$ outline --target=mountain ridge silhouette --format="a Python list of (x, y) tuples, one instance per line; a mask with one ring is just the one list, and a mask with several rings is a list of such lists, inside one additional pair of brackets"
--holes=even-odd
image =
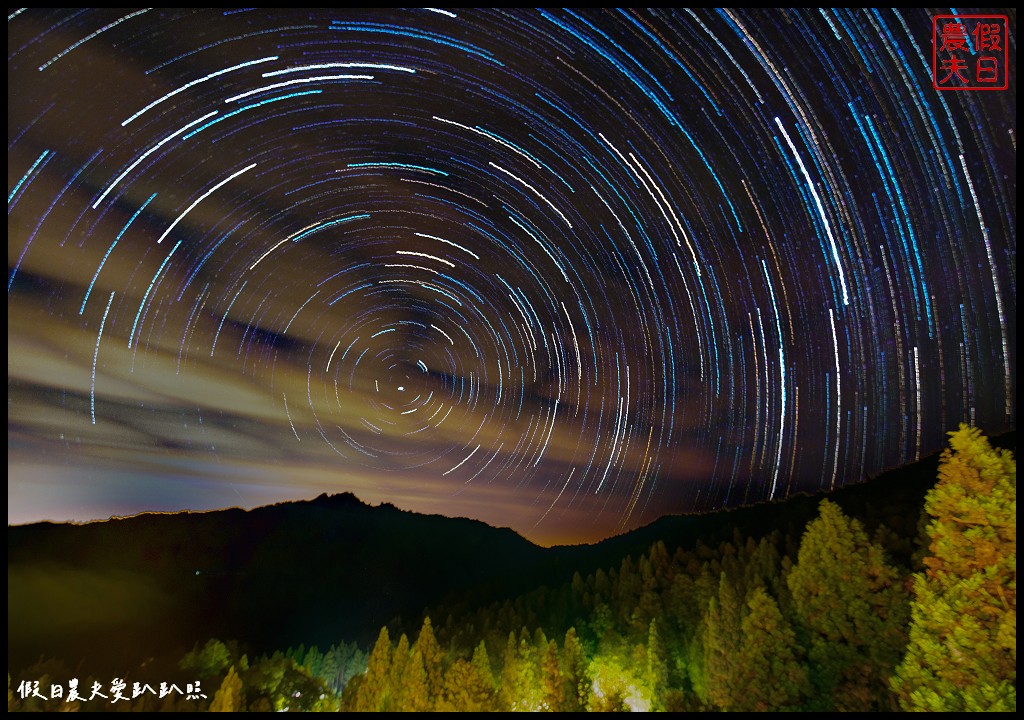
[[(182, 654), (210, 637), (238, 641), (257, 653), (303, 644), (325, 647), (342, 640), (369, 646), (383, 624), (411, 624), (429, 607), (482, 604), (569, 582), (574, 572), (584, 574), (617, 566), (626, 555), (637, 556), (661, 540), (671, 553), (676, 547), (692, 548), (698, 541), (710, 545), (739, 536), (757, 538), (777, 529), (798, 536), (827, 496), (872, 531), (880, 525), (911, 532), (919, 521), (924, 494), (935, 482), (939, 453), (836, 491), (792, 496), (783, 501), (690, 515), (667, 515), (641, 528), (588, 545), (539, 547), (509, 528), (496, 528), (478, 520), (415, 513), (384, 503), (372, 507), (348, 492), (242, 510), (238, 508), (203, 512), (149, 513), (79, 524), (44, 522), (8, 527), (9, 668), (25, 667), (45, 655), (98, 668), (123, 669), (150, 656)], [(992, 439), (993, 446), (1015, 448), (1014, 431)], [(910, 564), (910, 550), (895, 561)]]

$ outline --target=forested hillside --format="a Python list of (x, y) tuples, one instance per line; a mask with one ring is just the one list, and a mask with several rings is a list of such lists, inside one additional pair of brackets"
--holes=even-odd
[[(154, 659), (150, 668), (124, 668), (123, 709), (426, 711), (531, 710), (776, 711), (1015, 710), (1016, 612), (1015, 460), (1011, 451), (994, 449), (978, 431), (962, 426), (938, 462), (938, 481), (923, 500), (923, 514), (906, 507), (903, 517), (874, 512), (855, 518), (830, 499), (818, 500), (813, 518), (803, 526), (745, 535), (735, 522), (728, 539), (671, 547), (661, 538), (616, 564), (507, 599), (476, 604), (457, 594), (424, 608), (418, 621), (400, 617), (378, 629), (372, 648), (342, 641), (328, 647), (300, 646), (249, 656), (242, 641), (211, 639), (176, 661)], [(51, 658), (10, 678), (9, 709), (102, 709), (110, 698), (88, 699), (94, 682), (102, 695), (111, 695), (110, 677), (86, 678), (87, 668), (70, 668)], [(132, 685), (155, 672), (180, 692)], [(68, 680), (78, 674), (80, 699), (68, 702)], [(61, 696), (51, 698), (53, 685), (62, 685)]]

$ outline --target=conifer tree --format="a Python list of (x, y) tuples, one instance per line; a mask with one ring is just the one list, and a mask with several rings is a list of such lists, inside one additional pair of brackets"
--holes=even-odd
[(547, 651), (549, 643), (548, 638), (541, 627), (537, 627), (534, 633), (532, 644), (532, 652), (538, 663), (538, 665), (542, 664), (544, 656)]
[(695, 578), (681, 572), (673, 576), (672, 583), (664, 595), (665, 599), (667, 629), (687, 637), (693, 637), (700, 623), (702, 611), (702, 605), (696, 596)]
[(592, 712), (624, 712), (632, 710), (645, 711), (649, 709), (638, 691), (637, 680), (630, 667), (632, 663), (614, 655), (598, 656), (592, 664), (593, 680), (593, 691), (591, 695), (588, 710)]
[(440, 712), (483, 712), (489, 710), (489, 700), (491, 691), (480, 671), (472, 662), (459, 658), (450, 664), (445, 673), (443, 689), (436, 708)]
[(403, 682), (400, 704), (396, 704), (396, 710), (402, 712), (426, 712), (433, 709), (434, 703), (429, 693), (427, 675), (422, 657), (418, 651), (413, 649), (406, 665), (406, 672)]
[(243, 689), (242, 681), (232, 665), (214, 696), (209, 709), (212, 712), (237, 712), (244, 710)]
[(734, 677), (736, 658), (740, 649), (742, 607), (732, 584), (723, 572), (720, 576), (718, 595), (710, 600), (705, 620), (703, 642), (705, 679), (708, 699), (722, 710), (729, 711), (738, 692)]
[(212, 637), (200, 650), (197, 645), (179, 661), (179, 666), (182, 670), (194, 672), (201, 678), (206, 678), (220, 674), (228, 668), (232, 660), (232, 653), (224, 642)]
[(582, 711), (587, 707), (591, 690), (591, 680), (588, 673), (588, 663), (585, 652), (574, 627), (570, 627), (565, 636), (562, 652), (561, 663), (561, 669), (564, 686), (562, 707), (567, 712), (577, 712)]
[(386, 626), (381, 628), (378, 638), (368, 660), (368, 667), (359, 686), (355, 701), (355, 710), (359, 712), (373, 712), (381, 710), (389, 690), (390, 679), (391, 645), (388, 631)]
[(325, 655), (319, 651), (318, 646), (311, 646), (301, 658), (296, 658), (297, 662), (307, 668), (312, 675), (317, 676), (322, 676), (323, 666)]
[(651, 620), (648, 631), (648, 639), (646, 647), (646, 679), (650, 694), (652, 711), (665, 711), (665, 699), (669, 686), (669, 674), (667, 660), (667, 653), (663, 643), (657, 620)]
[(584, 609), (589, 609), (584, 598), (588, 596), (588, 591), (585, 583), (579, 572), (575, 571), (572, 578), (571, 585), (571, 591), (573, 606), (574, 610), (578, 611), (581, 607)]
[(514, 711), (520, 708), (516, 685), (519, 674), (518, 642), (514, 632), (510, 632), (502, 656), (502, 666), (497, 689), (499, 709), (505, 712)]
[(356, 674), (347, 681), (342, 690), (340, 701), (341, 701), (341, 709), (346, 712), (352, 712), (356, 711), (358, 701), (359, 689), (362, 683), (364, 676), (363, 674)]
[(748, 611), (741, 624), (742, 636), (740, 651), (736, 659), (736, 692), (732, 706), (734, 710), (753, 712), (798, 710), (808, 693), (809, 687), (806, 667), (800, 661), (801, 650), (797, 645), (794, 631), (782, 615), (774, 599), (762, 587), (754, 587), (747, 602)]
[(642, 586), (642, 581), (636, 564), (628, 554), (621, 562), (617, 579), (614, 587), (612, 608), (615, 613), (615, 618), (620, 626), (625, 626), (630, 622), (633, 612), (639, 602)]
[(410, 649), (407, 635), (402, 633), (398, 642), (391, 655), (388, 683), (389, 691), (381, 710), (386, 711), (400, 711), (408, 702), (405, 696), (408, 690), (406, 679), (410, 657)]
[(503, 657), (503, 665), (499, 690), (499, 700), (502, 711), (536, 711), (540, 709), (542, 701), (539, 668), (527, 630), (523, 628), (517, 641), (515, 633), (510, 633)]
[(595, 600), (600, 601), (607, 602), (610, 598), (612, 583), (607, 573), (603, 569), (599, 568), (594, 575), (594, 586)]
[(495, 710), (495, 685), (493, 672), (485, 643), (482, 639), (476, 647), (471, 661), (486, 691), (485, 710), (490, 711)]
[(672, 561), (665, 544), (662, 540), (657, 540), (651, 547), (649, 553), (649, 563), (656, 582), (662, 587), (667, 586), (671, 580), (672, 566)]
[(272, 657), (261, 656), (245, 674), (243, 681), (250, 711), (301, 711), (322, 710), (334, 705), (334, 697), (321, 679), (310, 676), (307, 670), (292, 659), (276, 651)]
[(783, 590), (783, 585), (780, 571), (781, 559), (779, 554), (778, 541), (779, 534), (776, 530), (771, 536), (762, 538), (755, 546), (752, 539), (748, 539), (748, 549), (744, 572), (744, 583), (748, 590), (760, 585), (766, 588), (772, 596), (778, 597), (779, 592)]
[(563, 712), (563, 680), (560, 667), (557, 643), (552, 639), (548, 644), (543, 654), (541, 672), (543, 691), (543, 708), (552, 712)]
[(444, 653), (438, 643), (434, 634), (430, 618), (426, 616), (413, 649), (420, 654), (426, 674), (428, 696), (431, 702), (435, 702), (440, 695), (443, 686), (444, 668)]
[(807, 635), (807, 649), (814, 692), (810, 708), (816, 710), (868, 711), (893, 709), (892, 695), (888, 688), (888, 680), (905, 644), (905, 625), (909, 612), (908, 599), (897, 570), (888, 564), (883, 550), (869, 540), (860, 522), (849, 518), (832, 502), (823, 499), (819, 507), (819, 516), (807, 526), (800, 545), (796, 564), (787, 578), (798, 622)]
[[(638, 600), (630, 618), (630, 628), (634, 636), (639, 637), (648, 632), (651, 622), (663, 616), (661, 591), (654, 567), (647, 557), (642, 556), (639, 564), (641, 583)], [(654, 547), (651, 554), (655, 552)]]
[(541, 709), (543, 700), (543, 691), (541, 684), (542, 661), (543, 657), (530, 639), (528, 632), (524, 626), (521, 631), (519, 640), (517, 674), (515, 678), (516, 694), (521, 703), (520, 709), (533, 712)]
[(979, 430), (964, 425), (950, 434), (950, 445), (941, 455), (938, 483), (926, 496), (925, 511), (932, 519), (927, 528), (931, 554), (924, 559), (925, 571), (915, 576), (910, 637), (907, 652), (891, 682), (903, 709), (933, 711), (1016, 711), (1016, 557), (1016, 467), (1012, 452), (993, 449)]

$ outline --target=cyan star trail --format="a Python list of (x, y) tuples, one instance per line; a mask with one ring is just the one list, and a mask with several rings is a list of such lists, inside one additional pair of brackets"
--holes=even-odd
[(664, 514), (718, 509), (843, 486), (937, 451), (961, 421), (995, 434), (1016, 427), (1016, 178), (1015, 11), (1009, 9), (1009, 89), (951, 93), (932, 86), (932, 13), (922, 9), (689, 10), (683, 9), (19, 9), (8, 14), (8, 168), (9, 522), (102, 518), (142, 511), (246, 507), (343, 491), (412, 510), (478, 518), (544, 543), (592, 541), (648, 523)]

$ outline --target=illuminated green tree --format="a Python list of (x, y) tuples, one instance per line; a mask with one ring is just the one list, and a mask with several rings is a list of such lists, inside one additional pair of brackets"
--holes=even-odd
[(623, 657), (617, 652), (604, 655), (598, 655), (591, 664), (590, 672), (593, 678), (593, 691), (591, 695), (588, 709), (592, 712), (620, 712), (631, 711), (646, 712), (651, 709), (650, 699), (643, 681), (639, 676), (644, 670), (635, 662), (636, 658), (631, 656)]
[(941, 455), (938, 482), (926, 497), (925, 510), (932, 519), (927, 529), (930, 540), (930, 555), (924, 559), (925, 571), (915, 576), (910, 636), (907, 652), (891, 683), (904, 710), (947, 711), (1014, 711), (1016, 707), (1016, 466), (1012, 452), (993, 449), (979, 430), (964, 425), (950, 434), (950, 445)]
[(244, 709), (243, 684), (241, 679), (232, 665), (214, 696), (209, 709), (212, 712), (236, 712)]
[(331, 647), (323, 657), (321, 675), (336, 694), (348, 689), (348, 684), (353, 677), (360, 677), (367, 667), (368, 653), (360, 649), (355, 642), (349, 643), (342, 642)]
[(591, 689), (591, 679), (588, 672), (588, 662), (585, 652), (573, 626), (566, 633), (562, 649), (561, 666), (564, 687), (563, 691), (564, 695), (562, 706), (565, 712), (582, 712), (588, 705)]
[(891, 710), (893, 701), (887, 682), (905, 646), (905, 627), (909, 612), (908, 597), (897, 570), (888, 564), (881, 547), (871, 542), (859, 521), (847, 517), (836, 504), (824, 499), (819, 506), (819, 516), (808, 525), (801, 541), (797, 562), (787, 579), (798, 621), (806, 634), (812, 684), (815, 688), (809, 709), (852, 711)]
[(348, 680), (343, 689), (341, 695), (341, 703), (342, 709), (346, 712), (354, 712), (357, 706), (359, 691), (365, 674), (356, 674)]
[(492, 691), (489, 683), (476, 665), (460, 657), (450, 664), (445, 673), (442, 695), (437, 704), (437, 711), (442, 712), (484, 712), (491, 709), (490, 702)]
[(484, 701), (485, 711), (491, 711), (496, 709), (495, 704), (495, 685), (493, 672), (489, 656), (484, 642), (482, 639), (475, 649), (471, 661), (482, 683), (486, 696)]
[(501, 659), (501, 670), (497, 685), (498, 706), (500, 710), (505, 712), (517, 710), (517, 700), (515, 684), (518, 673), (518, 644), (514, 633), (510, 631)]
[(193, 672), (202, 678), (218, 676), (226, 670), (232, 662), (230, 649), (221, 641), (216, 639), (211, 639), (199, 650), (198, 645), (183, 657), (179, 663), (179, 667), (183, 670)]
[(406, 678), (409, 670), (410, 650), (408, 638), (405, 633), (402, 633), (396, 647), (391, 651), (390, 666), (388, 677), (388, 690), (381, 708), (382, 711), (400, 711), (407, 701), (406, 694), (407, 689)]
[(540, 709), (543, 701), (539, 679), (539, 665), (535, 661), (532, 644), (529, 640), (524, 628), (518, 641), (514, 633), (510, 633), (503, 656), (503, 665), (499, 685), (499, 706), (504, 711), (523, 711), (532, 712)]
[(427, 677), (422, 657), (418, 651), (412, 650), (406, 666), (406, 673), (403, 679), (398, 699), (395, 705), (395, 710), (402, 712), (426, 712), (431, 710), (433, 706), (433, 701), (429, 694), (428, 688)]
[(733, 710), (753, 712), (798, 710), (809, 691), (807, 672), (800, 659), (801, 651), (797, 645), (794, 631), (782, 615), (774, 599), (762, 587), (756, 587), (751, 593), (747, 603), (748, 612), (741, 622), (742, 638), (739, 654), (736, 659), (735, 682), (736, 691), (732, 705)]
[(551, 639), (543, 653), (541, 664), (541, 673), (543, 693), (543, 708), (549, 711), (556, 712), (563, 711), (564, 694), (563, 689), (563, 678), (561, 672), (557, 643)]
[(381, 628), (378, 638), (368, 660), (368, 667), (360, 683), (355, 700), (355, 710), (359, 712), (371, 712), (380, 711), (383, 706), (389, 690), (390, 680), (391, 646), (388, 630), (386, 626)]
[(703, 639), (703, 656), (707, 694), (710, 701), (724, 711), (731, 710), (734, 699), (740, 690), (735, 681), (736, 659), (740, 649), (742, 607), (734, 587), (725, 574), (721, 572), (717, 597), (710, 598), (705, 619)]
[(653, 711), (665, 711), (665, 698), (668, 690), (669, 673), (667, 661), (667, 654), (658, 625), (657, 620), (651, 620), (648, 629), (648, 641), (646, 647), (646, 676), (648, 688), (650, 692)]
[(434, 634), (430, 618), (426, 617), (421, 628), (419, 635), (412, 649), (421, 656), (426, 674), (428, 696), (433, 703), (440, 696), (443, 685), (444, 667), (444, 653), (440, 647)]
[(310, 711), (337, 710), (334, 696), (321, 678), (313, 678), (304, 667), (300, 666), (291, 658), (276, 652), (272, 657), (262, 657), (254, 663), (244, 675), (243, 682), (250, 711)]

